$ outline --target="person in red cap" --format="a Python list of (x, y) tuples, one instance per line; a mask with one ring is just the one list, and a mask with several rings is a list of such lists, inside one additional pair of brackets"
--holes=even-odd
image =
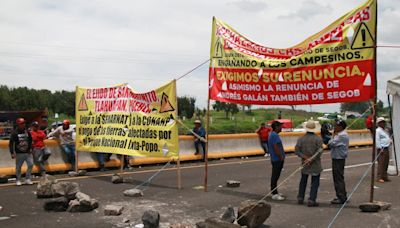
[(71, 165), (72, 170), (75, 170), (75, 141), (73, 138), (74, 129), (70, 126), (70, 122), (67, 118), (65, 121), (64, 119), (62, 126), (60, 126), (53, 131), (53, 132), (49, 133), (48, 137), (52, 137), (57, 136), (60, 140), (60, 144), (62, 149), (67, 156), (67, 160)]
[(33, 152), (33, 156), (34, 160), (39, 166), (40, 173), (43, 178), (46, 175), (44, 162), (49, 158), (50, 153), (49, 149), (45, 146), (44, 141), (45, 137), (46, 139), (46, 135), (43, 130), (39, 130), (39, 126), (38, 122), (34, 121), (31, 125), (32, 127), (31, 134), (33, 142), (32, 144)]
[(25, 183), (29, 185), (33, 184), (31, 180), (31, 173), (33, 166), (33, 158), (31, 153), (32, 143), (32, 139), (31, 135), (25, 126), (25, 120), (22, 118), (18, 118), (16, 121), (17, 126), (16, 130), (12, 132), (9, 142), (9, 150), (11, 154), (12, 159), (16, 159), (16, 185), (18, 186), (22, 185), (21, 180), (21, 167), (25, 161), (27, 165), (27, 170), (25, 178)]

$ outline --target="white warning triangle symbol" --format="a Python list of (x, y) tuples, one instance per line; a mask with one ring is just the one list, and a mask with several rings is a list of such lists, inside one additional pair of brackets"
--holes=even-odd
[(169, 150), (167, 143), (165, 143), (162, 149), (163, 155), (166, 156), (168, 154)]
[(371, 86), (372, 84), (371, 75), (368, 73), (363, 83), (364, 86)]
[(261, 77), (263, 73), (263, 69), (261, 67), (260, 70), (258, 72), (258, 77), (260, 78)]
[(278, 79), (279, 82), (284, 82), (283, 75), (284, 74), (280, 73)]
[(227, 90), (227, 82), (226, 81), (222, 84), (222, 88), (221, 89), (225, 91)]

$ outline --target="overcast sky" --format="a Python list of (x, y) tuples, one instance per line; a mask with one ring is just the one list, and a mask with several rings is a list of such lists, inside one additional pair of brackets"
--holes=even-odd
[[(328, 1), (306, 0), (205, 0), (199, 1), (177, 0), (160, 1), (76, 0), (72, 1), (36, 0), (27, 1), (2, 0), (0, 10), (0, 83), (11, 87), (24, 86), (38, 89), (61, 90), (74, 90), (75, 86), (94, 87), (108, 86), (128, 82), (135, 90), (143, 92), (160, 86), (173, 79), (177, 78), (209, 58), (212, 19), (213, 15), (222, 20), (250, 39), (266, 46), (277, 48), (286, 48), (296, 44), (322, 29), (347, 12), (361, 4), (365, 0), (334, 0)], [(398, 24), (400, 20), (400, 0), (379, 0), (378, 31), (378, 45), (400, 45), (400, 30)], [(386, 81), (400, 74), (400, 49), (388, 48), (378, 48), (378, 97), (386, 102)], [(177, 82), (179, 96), (187, 95), (196, 97), (199, 107), (205, 107), (207, 100), (208, 64), (207, 64)], [(324, 112), (338, 110), (338, 104), (329, 105), (313, 105), (312, 110)], [(308, 106), (301, 107), (308, 110)]]

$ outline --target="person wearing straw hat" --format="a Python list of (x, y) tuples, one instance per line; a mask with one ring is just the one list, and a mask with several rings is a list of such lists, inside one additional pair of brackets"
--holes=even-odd
[(204, 155), (205, 153), (205, 142), (204, 138), (206, 137), (206, 133), (205, 129), (200, 125), (202, 125), (200, 120), (195, 120), (194, 123), (195, 127), (193, 128), (193, 132), (199, 136), (203, 138), (203, 140), (195, 136), (194, 144), (196, 152), (195, 151), (195, 155), (198, 155), (199, 153), (199, 145), (201, 145), (203, 152)]
[(332, 138), (329, 142), (328, 145), (331, 151), (330, 150), (332, 161), (332, 172), (336, 194), (337, 198), (333, 199), (330, 204), (344, 204), (347, 200), (347, 195), (345, 185), (344, 176), (344, 172), (345, 162), (348, 154), (349, 142), (349, 136), (345, 130), (347, 126), (346, 122), (340, 119), (335, 121), (334, 133)]
[(300, 180), (299, 189), (297, 197), (298, 201), (298, 204), (303, 204), (304, 202), (305, 193), (308, 179), (308, 176), (311, 176), (311, 186), (310, 193), (307, 206), (312, 207), (320, 206), (319, 205), (316, 200), (320, 181), (320, 174), (322, 171), (321, 160), (321, 156), (323, 149), (323, 143), (322, 138), (316, 135), (321, 129), (321, 126), (318, 121), (314, 121), (311, 119), (302, 124), (307, 133), (298, 139), (295, 148), (295, 154), (301, 158), (303, 167)]
[(388, 177), (387, 171), (389, 163), (389, 146), (391, 145), (392, 141), (390, 137), (388, 132), (385, 130), (386, 124), (386, 120), (382, 117), (377, 118), (377, 119), (376, 138), (376, 147), (378, 154), (378, 166), (377, 181), (380, 183), (389, 182), (390, 180)]

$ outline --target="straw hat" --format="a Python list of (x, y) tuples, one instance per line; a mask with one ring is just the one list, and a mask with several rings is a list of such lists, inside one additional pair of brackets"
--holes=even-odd
[(303, 126), (306, 131), (306, 132), (310, 132), (315, 133), (320, 132), (321, 128), (321, 126), (319, 122), (317, 121), (315, 121), (311, 119), (312, 120), (308, 120), (308, 121), (303, 123)]
[(197, 124), (201, 124), (201, 121), (199, 120), (195, 120), (194, 123)]
[(387, 122), (386, 121), (384, 117), (378, 117), (377, 119), (377, 123), (379, 123), (383, 121)]

